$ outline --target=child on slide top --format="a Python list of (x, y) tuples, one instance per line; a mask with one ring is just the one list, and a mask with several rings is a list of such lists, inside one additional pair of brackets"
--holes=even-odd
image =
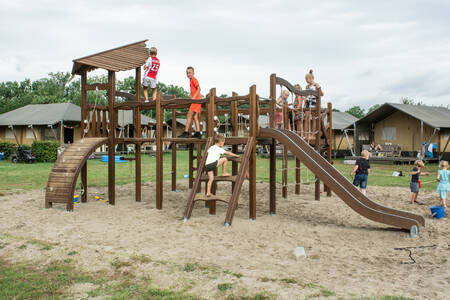
[[(188, 131), (192, 124), (192, 120), (194, 120), (196, 132), (194, 133), (193, 137), (201, 139), (202, 135), (200, 129), (199, 116), (201, 112), (201, 103), (191, 103), (187, 116), (185, 130), (178, 138), (185, 138), (189, 137)], [(186, 72), (186, 74), (190, 81), (190, 95), (192, 99), (201, 99), (200, 88), (198, 80), (194, 76), (194, 69), (192, 66), (188, 66)]]
[(156, 77), (159, 70), (160, 64), (159, 59), (156, 57), (157, 53), (157, 48), (153, 47), (149, 48), (150, 53), (150, 57), (147, 62), (144, 66), (143, 87), (145, 102), (149, 102), (148, 97), (148, 87), (152, 88), (152, 100), (156, 99), (157, 86), (157, 82)]
[(410, 188), (412, 193), (411, 200), (411, 204), (418, 203), (416, 204), (423, 205), (424, 203), (417, 201), (417, 197), (419, 192), (419, 188), (420, 178), (419, 180), (420, 175), (430, 175), (430, 173), (428, 172), (422, 172), (421, 169), (424, 168), (424, 164), (422, 160), (416, 160), (415, 163), (415, 167), (412, 169), (411, 174), (412, 175), (410, 184)]
[(226, 151), (223, 147), (224, 146), (225, 138), (223, 135), (216, 135), (215, 140), (215, 145), (211, 146), (207, 151), (207, 157), (205, 165), (205, 170), (208, 176), (207, 189), (206, 197), (211, 197), (211, 187), (214, 180), (214, 173), (215, 169), (222, 165), (222, 176), (229, 176), (232, 175), (226, 172), (227, 163), (228, 161), (226, 157), (219, 157), (224, 154), (235, 157), (240, 157), (240, 156), (231, 152)]

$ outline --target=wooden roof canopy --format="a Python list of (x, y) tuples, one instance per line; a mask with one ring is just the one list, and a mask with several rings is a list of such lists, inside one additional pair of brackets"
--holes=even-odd
[(74, 64), (73, 65), (72, 74), (81, 75), (84, 71), (88, 72), (98, 68), (116, 72), (134, 69), (143, 65), (149, 57), (149, 50), (146, 46), (147, 39), (137, 42), (94, 54), (73, 60)]

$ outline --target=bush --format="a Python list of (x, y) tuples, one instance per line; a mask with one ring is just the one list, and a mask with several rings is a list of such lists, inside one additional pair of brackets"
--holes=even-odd
[(7, 159), (10, 155), (14, 153), (17, 146), (16, 145), (16, 144), (6, 141), (0, 141), (0, 153), (4, 153), (3, 158), (3, 159)]
[(60, 146), (58, 142), (52, 141), (34, 141), (31, 146), (31, 149), (34, 154), (36, 158), (36, 161), (41, 162), (52, 162), (56, 161), (57, 157), (57, 150), (59, 146)]

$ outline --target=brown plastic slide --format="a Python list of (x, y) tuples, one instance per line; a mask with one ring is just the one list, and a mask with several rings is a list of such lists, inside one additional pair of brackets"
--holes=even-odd
[(260, 128), (260, 136), (275, 139), (287, 147), (290, 152), (304, 163), (307, 168), (308, 168), (349, 206), (357, 213), (373, 221), (404, 229), (411, 230), (411, 234), (426, 223), (422, 216), (385, 207), (375, 203), (362, 194), (355, 186), (307, 143), (303, 139), (293, 132), (285, 130), (279, 130), (268, 128)]

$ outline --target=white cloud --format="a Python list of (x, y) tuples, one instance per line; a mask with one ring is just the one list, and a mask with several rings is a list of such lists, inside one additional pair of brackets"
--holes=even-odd
[[(310, 68), (314, 69), (317, 81), (324, 87), (326, 101), (332, 101), (335, 107), (342, 109), (357, 105), (367, 108), (373, 104), (399, 100), (403, 96), (418, 99), (427, 104), (450, 104), (450, 98), (447, 80), (450, 76), (450, 5), (441, 1), (387, 1), (365, 2), (353, 0), (345, 1), (210, 1), (194, 0), (188, 1), (7, 1), (0, 0), (0, 81), (41, 78), (50, 72), (72, 69), (72, 59), (132, 42), (148, 38), (149, 44), (158, 47), (161, 61), (160, 81), (187, 87), (185, 69), (187, 65), (194, 65), (204, 91), (215, 86), (219, 93), (229, 94), (233, 91), (245, 94), (251, 84), (256, 84), (258, 92), (263, 96), (268, 96), (269, 75), (274, 72), (294, 83), (304, 84), (304, 75)], [(131, 74), (125, 72), (118, 77)]]

